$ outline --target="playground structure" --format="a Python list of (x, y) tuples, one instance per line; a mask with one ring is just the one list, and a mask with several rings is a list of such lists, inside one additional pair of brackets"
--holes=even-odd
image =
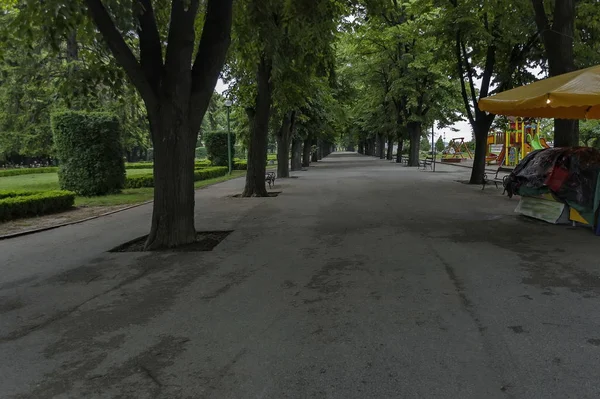
[(509, 125), (509, 130), (505, 132), (492, 132), (488, 135), (487, 144), (487, 151), (486, 162), (488, 165), (494, 163), (500, 166), (505, 166), (514, 167), (528, 154), (532, 151), (550, 147), (545, 140), (540, 134), (538, 121), (534, 119), (511, 118)]
[(441, 162), (448, 163), (459, 163), (467, 159), (472, 159), (473, 155), (468, 147), (464, 141), (464, 138), (454, 138), (456, 139), (451, 139), (447, 147), (443, 150)]

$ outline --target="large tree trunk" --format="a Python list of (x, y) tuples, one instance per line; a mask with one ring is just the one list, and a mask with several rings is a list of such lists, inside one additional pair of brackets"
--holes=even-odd
[(361, 154), (365, 154), (365, 146), (363, 141), (359, 141), (358, 146), (358, 153)]
[(393, 148), (394, 140), (392, 135), (388, 136), (387, 148), (386, 159), (388, 160), (392, 160), (393, 156)]
[(255, 108), (250, 108), (246, 110), (249, 118), (251, 134), (248, 149), (248, 157), (246, 179), (245, 187), (241, 197), (264, 197), (268, 196), (265, 181), (266, 165), (268, 141), (268, 127), (271, 104), (272, 89), (270, 81), (272, 66), (271, 60), (263, 53), (258, 67), (257, 76), (258, 93), (256, 99)]
[(302, 157), (303, 141), (299, 138), (295, 137), (292, 141), (292, 148), (291, 171), (298, 171), (302, 169)]
[[(312, 139), (311, 142), (311, 162), (318, 162), (318, 154), (316, 150), (318, 144), (318, 140), (316, 139)], [(313, 151), (313, 146), (316, 149), (314, 150)]]
[(174, 107), (172, 101), (165, 101), (162, 105), (160, 113), (156, 115), (149, 115), (151, 129), (154, 143), (161, 143), (154, 146), (154, 201), (151, 228), (146, 243), (146, 250), (173, 247), (195, 241), (196, 235), (194, 223), (194, 164), (196, 136), (185, 120), (181, 116), (186, 114), (184, 106)]
[(475, 145), (476, 143), (473, 166), (469, 183), (472, 184), (482, 184), (485, 171), (487, 147), (487, 138), (490, 126), (493, 120), (493, 115), (491, 115), (486, 118), (480, 119), (473, 128), (475, 137)]
[(421, 122), (409, 122), (407, 125), (409, 135), (410, 145), (409, 158), (408, 162), (408, 166), (419, 166), (420, 147), (421, 133)]
[(399, 137), (397, 150), (396, 159), (396, 163), (401, 163), (402, 161), (403, 142), (403, 138), (401, 137)]
[(289, 178), (289, 157), (292, 132), (294, 127), (295, 113), (296, 112), (292, 111), (285, 114), (280, 128), (276, 135), (277, 145), (277, 178)]
[(322, 160), (323, 156), (323, 144), (322, 140), (317, 140), (317, 161)]
[(311, 158), (311, 144), (312, 142), (310, 138), (306, 138), (303, 143), (302, 158), (302, 167), (306, 168), (310, 166)]
[(378, 148), (378, 157), (381, 159), (385, 159), (385, 144), (386, 140), (385, 136), (381, 135), (379, 135)]
[[(535, 18), (538, 29), (543, 39), (545, 51), (548, 61), (549, 73), (551, 77), (563, 74), (575, 70), (573, 50), (574, 46), (575, 0), (556, 0), (553, 2), (554, 6), (554, 11), (551, 19), (548, 18), (543, 0), (532, 0), (535, 13)], [(555, 147), (579, 146), (579, 120), (563, 120), (555, 119), (554, 123), (555, 135), (555, 139), (554, 143)]]

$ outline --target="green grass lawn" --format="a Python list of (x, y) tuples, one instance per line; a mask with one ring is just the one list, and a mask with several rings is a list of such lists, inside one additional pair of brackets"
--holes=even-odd
[[(111, 195), (96, 197), (76, 197), (75, 206), (110, 206), (134, 204), (152, 200), (154, 188), (139, 188), (137, 189), (124, 189), (121, 193)], [(56, 173), (45, 173), (43, 174), (22, 175), (16, 176), (0, 177), (0, 190), (23, 190), (42, 191), (59, 189), (58, 181), (58, 177)], [(234, 171), (230, 177), (228, 175), (202, 181), (195, 182), (195, 188), (201, 188), (245, 175), (246, 171)], [(129, 176), (151, 173), (153, 169), (136, 169), (126, 171)]]

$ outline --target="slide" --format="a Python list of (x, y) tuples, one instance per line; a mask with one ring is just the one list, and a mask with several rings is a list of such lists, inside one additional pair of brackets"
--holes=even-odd
[(501, 152), (497, 158), (496, 160), (498, 165), (502, 166), (503, 163), (506, 155), (506, 152), (505, 145), (503, 145)]
[(545, 148), (549, 148), (548, 144), (546, 143), (545, 139), (541, 138), (537, 135), (532, 138), (528, 135), (527, 137), (530, 141), (531, 147), (535, 150), (540, 150)]

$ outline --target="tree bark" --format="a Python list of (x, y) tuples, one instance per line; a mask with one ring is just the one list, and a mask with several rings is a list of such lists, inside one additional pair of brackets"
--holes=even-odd
[(476, 144), (474, 158), (473, 166), (469, 183), (472, 184), (483, 184), (483, 177), (485, 173), (487, 145), (487, 139), (488, 133), (494, 118), (494, 115), (490, 115), (486, 118), (479, 118), (473, 127), (474, 128), (475, 144)]
[(381, 159), (385, 159), (385, 146), (386, 140), (385, 136), (381, 135), (379, 135), (378, 150), (378, 157)]
[(318, 161), (322, 160), (323, 156), (323, 143), (321, 140), (317, 140), (317, 159)]
[(196, 237), (194, 225), (194, 156), (197, 133), (211, 98), (229, 46), (232, 17), (232, 0), (207, 0), (202, 32), (194, 61), (195, 23), (200, 2), (194, 1), (186, 5), (182, 1), (172, 2), (171, 13), (166, 49), (159, 34), (151, 0), (138, 0), (141, 6), (136, 8), (134, 16), (139, 24), (138, 35), (138, 59), (115, 24), (113, 18), (101, 0), (85, 0), (90, 14), (117, 62), (123, 69), (140, 94), (146, 106), (154, 148), (154, 206), (150, 231), (145, 248), (150, 250), (181, 245), (195, 241)]
[(392, 160), (393, 156), (393, 148), (394, 140), (392, 135), (389, 135), (388, 137), (387, 148), (386, 159), (388, 160)]
[(365, 146), (363, 141), (359, 141), (358, 146), (358, 153), (364, 155), (365, 153)]
[(258, 93), (255, 102), (255, 108), (249, 108), (246, 110), (249, 120), (251, 136), (248, 148), (248, 157), (246, 179), (245, 187), (241, 197), (264, 197), (268, 196), (265, 183), (266, 164), (268, 141), (268, 127), (271, 104), (272, 90), (271, 79), (272, 63), (269, 57), (263, 54), (258, 67), (257, 76)]
[(292, 152), (291, 167), (291, 171), (298, 171), (302, 169), (302, 152), (303, 142), (299, 137), (294, 137), (292, 141)]
[(181, 105), (177, 107), (165, 101), (159, 115), (149, 115), (150, 125), (154, 141), (161, 140), (161, 145), (155, 146), (154, 151), (154, 202), (151, 227), (150, 233), (146, 242), (146, 249), (150, 250), (162, 248), (168, 248), (195, 241), (196, 235), (194, 223), (194, 164), (196, 137), (184, 118), (180, 117), (186, 113)]
[(276, 135), (277, 145), (277, 178), (289, 178), (289, 159), (291, 139), (295, 121), (295, 111), (292, 111), (285, 114), (283, 118), (282, 124)]
[(403, 142), (403, 138), (401, 137), (400, 136), (398, 143), (398, 145), (396, 157), (396, 163), (401, 163), (402, 161)]
[[(573, 50), (574, 46), (575, 4), (575, 0), (554, 0), (554, 10), (551, 24), (546, 11), (543, 0), (532, 0), (535, 13), (536, 24), (539, 32), (543, 39), (546, 54), (548, 62), (549, 72), (551, 77), (563, 74), (575, 70)], [(579, 145), (579, 120), (565, 120), (555, 119), (554, 123), (555, 135), (554, 143), (555, 147), (567, 147)]]
[(410, 148), (409, 155), (408, 166), (419, 166), (420, 147), (421, 133), (421, 122), (409, 122), (407, 125), (409, 135), (410, 143)]
[(302, 167), (308, 168), (310, 166), (311, 158), (311, 142), (312, 142), (310, 138), (306, 138), (303, 142), (302, 159)]

